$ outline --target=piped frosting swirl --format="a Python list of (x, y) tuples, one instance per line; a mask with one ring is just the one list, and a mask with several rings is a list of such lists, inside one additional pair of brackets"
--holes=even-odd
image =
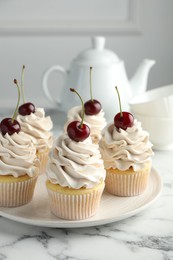
[(48, 178), (52, 183), (62, 185), (60, 186), (76, 189), (80, 189), (81, 187), (92, 188), (103, 180), (105, 179), (105, 172), (98, 145), (92, 143), (91, 136), (82, 142), (76, 142), (70, 139), (66, 133), (63, 133), (60, 137), (55, 140), (53, 147), (51, 150), (47, 167), (47, 172)]
[(36, 159), (36, 149), (33, 144), (31, 140), (30, 136), (20, 131), (19, 133), (14, 133), (11, 137), (8, 133), (4, 135), (0, 134), (0, 175), (11, 175), (15, 177), (19, 177), (24, 175), (26, 174), (32, 177), (35, 175), (38, 165), (38, 159)]
[(36, 108), (35, 113), (32, 113), (29, 115), (24, 116), (20, 115), (17, 116), (17, 119), (21, 126), (23, 132), (24, 132), (30, 135), (34, 144), (39, 152), (40, 152), (46, 148), (51, 148), (52, 146), (53, 140), (53, 136), (51, 132), (51, 130), (53, 126), (52, 120), (51, 120), (50, 116), (45, 116), (45, 112), (43, 108)]

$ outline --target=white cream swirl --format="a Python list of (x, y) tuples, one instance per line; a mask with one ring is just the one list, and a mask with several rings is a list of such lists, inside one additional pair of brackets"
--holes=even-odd
[(31, 140), (30, 136), (20, 131), (17, 135), (17, 132), (10, 136), (8, 133), (3, 136), (0, 132), (0, 175), (11, 175), (15, 177), (17, 177), (22, 176), (26, 174), (32, 177), (34, 176), (37, 170), (38, 163), (38, 159), (36, 159), (36, 149), (33, 144)]
[[(96, 115), (86, 115), (85, 113), (84, 122), (84, 123), (88, 125), (90, 128), (92, 141), (95, 143), (99, 143), (98, 142), (101, 138), (101, 133), (102, 129), (106, 126), (106, 118), (105, 120), (103, 109)], [(81, 106), (76, 106), (72, 108), (68, 111), (67, 118), (67, 122), (65, 125), (65, 129), (66, 129), (68, 124), (72, 121), (76, 120), (80, 121), (82, 120), (81, 115)]]
[(49, 180), (54, 184), (58, 184), (64, 187), (68, 187), (78, 189), (82, 187), (91, 188), (93, 187), (105, 179), (105, 172), (103, 162), (99, 149), (98, 145), (92, 143), (91, 136), (82, 142), (76, 142), (70, 139), (66, 133), (63, 133), (60, 137), (55, 140), (53, 147), (50, 154), (47, 166), (47, 175)]
[(141, 126), (141, 122), (140, 124), (135, 118), (133, 127), (130, 127), (125, 130), (121, 129), (117, 130), (113, 123), (109, 124), (103, 131), (102, 134), (102, 138), (99, 144), (101, 153), (104, 161), (105, 168), (107, 169), (111, 168), (116, 169), (116, 168), (123, 171), (128, 169), (131, 167), (136, 171), (143, 168), (146, 162), (151, 161), (151, 155), (153, 154), (152, 149), (152, 145), (149, 140), (149, 136), (148, 132), (144, 131)]
[(43, 108), (36, 108), (35, 113), (32, 113), (29, 115), (24, 116), (20, 115), (17, 116), (17, 121), (20, 123), (22, 131), (30, 135), (34, 144), (36, 145), (37, 151), (41, 151), (40, 152), (48, 147), (50, 149), (52, 146), (53, 141), (53, 137), (52, 132), (50, 132), (53, 126), (52, 120), (51, 120), (50, 116), (45, 116), (45, 112)]

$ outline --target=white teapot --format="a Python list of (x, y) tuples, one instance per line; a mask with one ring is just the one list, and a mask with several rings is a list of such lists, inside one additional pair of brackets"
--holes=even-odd
[[(128, 80), (123, 61), (112, 51), (105, 49), (105, 37), (92, 37), (92, 48), (87, 49), (79, 54), (71, 63), (70, 70), (66, 71), (63, 67), (56, 65), (49, 68), (44, 74), (42, 83), (44, 92), (49, 101), (61, 111), (66, 112), (73, 106), (79, 105), (78, 97), (70, 93), (69, 88), (75, 88), (80, 93), (84, 100), (84, 102), (90, 99), (90, 67), (92, 67), (92, 86), (93, 98), (99, 100), (105, 113), (106, 118), (111, 121), (116, 113), (119, 112), (119, 108), (118, 99), (116, 95), (115, 86), (118, 86), (119, 92), (121, 97), (122, 109), (127, 111), (129, 108), (128, 103), (132, 96), (138, 95), (146, 90), (149, 70), (155, 63), (155, 61), (146, 59), (142, 62), (137, 71), (130, 81)], [(57, 93), (51, 93), (48, 84), (48, 79), (51, 73), (55, 71), (62, 74), (64, 78), (64, 82), (63, 86), (57, 86)]]

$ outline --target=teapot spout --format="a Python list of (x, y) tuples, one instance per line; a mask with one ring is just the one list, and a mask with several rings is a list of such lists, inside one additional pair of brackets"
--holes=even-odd
[(132, 95), (135, 96), (142, 93), (146, 91), (147, 87), (148, 75), (151, 68), (155, 63), (155, 60), (153, 60), (145, 59), (140, 65), (137, 70), (134, 76), (131, 78), (130, 83), (131, 87)]

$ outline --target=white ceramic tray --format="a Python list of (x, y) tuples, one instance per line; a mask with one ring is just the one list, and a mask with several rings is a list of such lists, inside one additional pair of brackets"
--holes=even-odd
[(45, 175), (39, 176), (34, 195), (33, 200), (27, 205), (15, 208), (0, 208), (0, 215), (6, 218), (19, 222), (32, 225), (48, 227), (70, 228), (83, 227), (93, 226), (105, 224), (118, 221), (127, 218), (136, 214), (140, 212), (153, 204), (160, 194), (162, 189), (162, 182), (160, 176), (156, 170), (152, 168), (150, 176), (149, 184), (146, 191), (141, 195), (133, 197), (117, 197), (104, 192), (101, 201), (100, 207), (97, 214), (89, 219), (77, 221), (71, 221), (60, 219), (53, 215), (50, 211), (47, 191), (45, 185)]

